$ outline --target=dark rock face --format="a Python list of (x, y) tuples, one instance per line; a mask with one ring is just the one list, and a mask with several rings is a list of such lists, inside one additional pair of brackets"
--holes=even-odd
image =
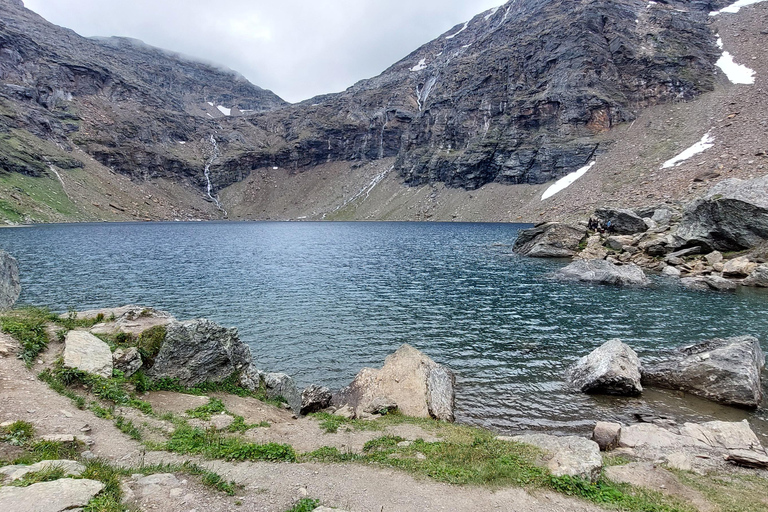
[(296, 387), (294, 380), (286, 374), (282, 373), (269, 373), (263, 376), (267, 397), (270, 399), (283, 399), (295, 413), (299, 413), (301, 408), (302, 400), (301, 394)]
[(754, 247), (768, 240), (768, 177), (763, 177), (746, 181), (734, 179), (725, 180), (711, 189), (705, 198), (695, 201), (686, 208), (677, 235), (685, 240), (688, 245), (695, 245), (703, 247), (707, 250), (736, 251)]
[(593, 394), (603, 394), (625, 396), (636, 396), (642, 393), (641, 376), (641, 366), (637, 354), (627, 345), (616, 339), (607, 342), (579, 360), (567, 371), (566, 379), (571, 387), (584, 393)]
[(329, 388), (313, 384), (303, 390), (301, 394), (301, 403), (300, 414), (305, 415), (323, 410), (331, 405), (332, 394)]
[(578, 260), (555, 272), (554, 277), (558, 279), (598, 284), (628, 286), (646, 286), (651, 283), (641, 268), (634, 264), (617, 265), (606, 260), (592, 259), (590, 260)]
[(147, 373), (149, 377), (154, 379), (167, 378), (176, 378), (184, 385), (190, 387), (205, 382), (220, 382), (235, 374), (246, 370), (251, 363), (251, 353), (249, 347), (240, 341), (236, 328), (226, 328), (205, 319), (182, 322), (175, 322), (168, 325), (166, 337), (153, 366)]
[(547, 258), (562, 258), (573, 257), (578, 251), (580, 243), (587, 233), (586, 228), (558, 223), (547, 223), (520, 231), (513, 247), (514, 252), (525, 256)]
[(758, 407), (762, 400), (761, 372), (765, 364), (765, 357), (761, 349), (758, 339), (752, 336), (743, 336), (725, 339), (711, 339), (698, 344), (681, 348), (671, 353), (666, 361), (646, 367), (643, 373), (643, 383), (647, 386), (655, 386), (685, 391), (719, 403), (751, 408)]
[(0, 250), (0, 311), (12, 308), (16, 302), (20, 294), (21, 289), (18, 262), (11, 255), (4, 251)]
[(648, 226), (645, 221), (632, 210), (624, 209), (618, 209), (602, 208), (595, 211), (595, 217), (606, 225), (610, 221), (610, 231), (622, 235), (629, 235), (644, 232), (648, 230)]

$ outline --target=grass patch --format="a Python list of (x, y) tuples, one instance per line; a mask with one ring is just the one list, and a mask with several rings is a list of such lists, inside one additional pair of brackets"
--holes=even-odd
[(25, 487), (37, 483), (53, 481), (66, 477), (66, 472), (62, 467), (54, 465), (37, 472), (27, 474), (19, 480), (15, 481), (12, 485), (20, 487)]
[(220, 475), (194, 463), (187, 461), (181, 464), (169, 464), (143, 465), (136, 470), (125, 471), (125, 474), (136, 473), (147, 475), (162, 473), (182, 473), (201, 477), (201, 481), (205, 486), (233, 497), (243, 487), (232, 481), (227, 481)]
[(314, 510), (320, 506), (320, 501), (316, 499), (309, 498), (305, 498), (300, 500), (291, 508), (285, 512), (310, 512)]
[(51, 315), (47, 310), (36, 308), (11, 311), (0, 318), (0, 329), (15, 338), (22, 346), (20, 357), (29, 368), (33, 364), (40, 353), (47, 347), (49, 340), (46, 330), (46, 325)]
[(117, 416), (114, 421), (115, 426), (121, 431), (133, 439), (137, 441), (141, 441), (143, 436), (140, 430), (129, 420), (121, 416)]
[(33, 424), (23, 421), (17, 421), (6, 427), (0, 427), (0, 441), (16, 446), (25, 446), (34, 436), (35, 430)]
[(226, 412), (226, 407), (220, 399), (216, 398), (210, 398), (209, 403), (193, 409), (187, 410), (186, 413), (189, 417), (209, 421), (212, 415)]
[(382, 425), (377, 421), (354, 420), (331, 414), (325, 412), (311, 413), (309, 416), (317, 420), (321, 429), (326, 433), (337, 433), (339, 428), (344, 426), (349, 429), (358, 431), (363, 430), (383, 430)]
[(36, 462), (47, 460), (77, 460), (84, 445), (81, 441), (77, 441), (72, 442), (46, 441), (39, 441), (31, 443), (29, 448)]
[(85, 462), (86, 469), (82, 475), (83, 478), (101, 481), (105, 486), (101, 493), (90, 501), (83, 510), (86, 512), (122, 512), (126, 509), (122, 504), (123, 495), (120, 483), (120, 477), (125, 474), (124, 470), (115, 467), (103, 460), (97, 459)]
[(181, 423), (176, 429), (164, 447), (169, 451), (184, 454), (202, 455), (208, 458), (229, 460), (246, 461), (296, 462), (297, 458), (296, 454), (292, 447), (288, 445), (274, 443), (258, 444), (246, 442), (238, 438), (224, 436), (214, 430), (204, 430)]
[(703, 494), (707, 500), (716, 505), (719, 512), (768, 512), (768, 479), (755, 475), (738, 474), (722, 475), (697, 475), (693, 473), (676, 470), (672, 470), (683, 484), (697, 490)]

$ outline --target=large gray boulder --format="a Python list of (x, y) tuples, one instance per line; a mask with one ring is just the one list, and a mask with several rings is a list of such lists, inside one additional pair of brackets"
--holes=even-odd
[(604, 260), (577, 260), (554, 273), (554, 277), (558, 279), (598, 284), (629, 286), (648, 286), (651, 282), (640, 267), (632, 263), (620, 265)]
[(298, 414), (301, 408), (301, 394), (298, 390), (292, 377), (283, 373), (268, 373), (263, 376), (267, 398), (273, 400), (280, 399), (285, 400), (292, 410)]
[(426, 418), (430, 417), (447, 421), (454, 421), (455, 378), (451, 370), (437, 363), (421, 352), (406, 344), (386, 358), (384, 366), (380, 369), (365, 368), (361, 370), (350, 385), (339, 392), (334, 401), (337, 406), (350, 406), (358, 417), (376, 400), (384, 400), (396, 403), (400, 411), (405, 415)]
[(222, 382), (234, 374), (243, 372), (250, 366), (252, 359), (249, 347), (240, 340), (236, 328), (227, 328), (205, 319), (200, 319), (182, 322), (173, 322), (167, 326), (166, 336), (152, 368), (146, 373), (152, 379), (169, 378), (178, 379), (183, 385), (191, 387), (204, 382)]
[(567, 371), (566, 378), (571, 387), (585, 393), (627, 396), (636, 396), (642, 393), (641, 376), (642, 367), (635, 351), (618, 339), (614, 339), (607, 342), (586, 356), (582, 357)]
[(768, 175), (751, 180), (727, 179), (714, 186), (705, 197), (690, 204), (684, 212), (681, 223), (676, 234), (685, 240), (688, 245), (699, 245), (709, 250), (728, 251), (736, 251), (751, 248), (768, 240)]
[(713, 339), (672, 351), (664, 361), (644, 367), (643, 382), (645, 386), (655, 386), (684, 391), (723, 404), (752, 408), (758, 407), (762, 400), (761, 372), (765, 364), (765, 358), (758, 339), (752, 336), (742, 336), (723, 339)]
[(598, 444), (592, 440), (575, 436), (556, 436), (545, 434), (526, 434), (518, 436), (497, 436), (498, 440), (515, 442), (528, 444), (539, 447), (544, 453), (544, 460), (547, 468), (555, 477), (564, 476), (577, 477), (594, 482), (599, 479), (602, 469), (602, 458)]
[(572, 257), (577, 254), (581, 241), (587, 235), (587, 230), (582, 227), (553, 222), (540, 224), (532, 228), (519, 231), (518, 236), (513, 247), (514, 252), (525, 256), (543, 258), (565, 258)]
[(605, 225), (610, 221), (610, 232), (622, 235), (629, 235), (644, 232), (648, 230), (648, 226), (645, 221), (632, 210), (625, 209), (601, 208), (596, 210), (594, 216)]
[(0, 311), (11, 309), (17, 301), (21, 291), (18, 265), (17, 260), (5, 251), (0, 250)]
[(753, 270), (747, 278), (743, 280), (742, 284), (745, 286), (758, 287), (768, 287), (768, 264), (762, 264)]
[(8, 486), (0, 487), (0, 510), (18, 512), (61, 512), (74, 509), (80, 510), (95, 496), (104, 489), (104, 484), (98, 481), (86, 479), (76, 479), (66, 478), (48, 482), (36, 483), (27, 487), (20, 487)]
[(89, 332), (83, 331), (69, 331), (65, 338), (65, 346), (63, 356), (63, 363), (65, 368), (77, 369), (87, 373), (98, 375), (105, 378), (111, 378), (113, 369), (113, 356), (109, 347), (106, 343)]

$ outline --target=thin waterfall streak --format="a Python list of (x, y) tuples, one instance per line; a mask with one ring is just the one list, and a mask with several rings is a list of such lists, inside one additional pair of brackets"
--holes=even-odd
[(220, 156), (220, 151), (216, 139), (212, 133), (210, 136), (210, 141), (213, 148), (213, 153), (207, 162), (204, 169), (204, 174), (207, 184), (207, 195), (215, 205), (219, 211), (223, 212), (225, 217), (227, 216), (227, 212), (221, 205), (216, 195), (216, 197), (212, 194), (213, 190), (212, 184), (210, 178), (210, 168)]

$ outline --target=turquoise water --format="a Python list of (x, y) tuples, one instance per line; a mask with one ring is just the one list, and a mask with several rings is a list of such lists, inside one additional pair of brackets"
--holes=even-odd
[(511, 246), (521, 225), (505, 224), (379, 223), (165, 223), (55, 225), (0, 230), (0, 246), (18, 258), (22, 269), (22, 302), (61, 311), (137, 303), (171, 311), (179, 319), (206, 317), (239, 330), (261, 369), (290, 373), (302, 386), (314, 382), (337, 388), (347, 384), (362, 366), (377, 366), (402, 343), (410, 343), (457, 373), (457, 419), (507, 432), (526, 428), (584, 432), (598, 419), (629, 421), (635, 412), (654, 412), (681, 420), (717, 417), (738, 419), (749, 417), (761, 432), (765, 410), (750, 413), (714, 406), (671, 393), (650, 392), (642, 399), (599, 398), (570, 393), (563, 386), (562, 375), (567, 366), (610, 338), (619, 337), (651, 361), (660, 350), (717, 336), (752, 334), (764, 341), (768, 319), (768, 294), (752, 291), (733, 295), (687, 291), (659, 278), (651, 289), (627, 289), (560, 283), (547, 276), (566, 262), (529, 259), (512, 254)]

